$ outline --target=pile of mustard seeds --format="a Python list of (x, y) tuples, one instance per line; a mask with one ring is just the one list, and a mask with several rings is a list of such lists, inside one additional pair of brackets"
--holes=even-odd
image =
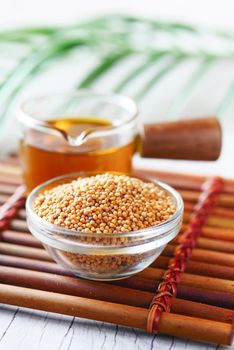
[(41, 193), (34, 202), (34, 210), (39, 216), (48, 222), (75, 231), (97, 234), (112, 234), (123, 233), (142, 229), (162, 223), (171, 217), (174, 213), (176, 209), (168, 192), (151, 182), (146, 182), (136, 178), (123, 175), (116, 175), (108, 173), (83, 178), (79, 178), (71, 182), (60, 185)]

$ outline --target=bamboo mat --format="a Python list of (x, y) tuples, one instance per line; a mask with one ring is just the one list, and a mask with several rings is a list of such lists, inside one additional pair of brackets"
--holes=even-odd
[[(185, 202), (185, 212), (183, 225), (180, 234), (171, 242), (167, 246), (160, 257), (149, 267), (135, 276), (127, 279), (109, 283), (90, 281), (75, 277), (58, 265), (54, 263), (41, 244), (29, 233), (25, 219), (24, 198), (22, 198), (21, 175), (17, 157), (12, 157), (0, 164), (0, 302), (2, 303), (108, 322), (148, 330), (149, 314), (152, 309), (152, 303), (162, 288), (162, 281), (165, 281), (165, 273), (173, 261), (173, 257), (183, 241), (183, 234), (191, 227), (191, 216), (198, 200), (205, 177), (191, 176), (186, 175), (138, 170), (133, 171), (136, 175), (155, 177), (170, 184), (179, 190)], [(201, 228), (201, 233), (197, 238), (190, 255), (186, 262), (186, 270), (180, 274), (180, 278), (176, 285), (176, 295), (162, 295), (171, 306), (165, 309), (165, 305), (157, 305), (156, 309), (162, 307), (161, 313), (157, 314), (157, 327), (150, 331), (220, 344), (228, 345), (232, 343), (233, 330), (234, 286), (234, 181), (225, 179), (223, 183), (222, 191), (217, 195), (215, 204), (205, 223)], [(157, 299), (162, 303), (165, 299)]]

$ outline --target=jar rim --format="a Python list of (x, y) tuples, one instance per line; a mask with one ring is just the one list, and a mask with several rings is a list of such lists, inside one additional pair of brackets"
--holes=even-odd
[[(101, 172), (80, 172), (68, 174), (63, 175), (49, 180), (41, 184), (34, 189), (29, 195), (26, 202), (26, 214), (29, 219), (33, 222), (38, 224), (44, 230), (48, 230), (51, 234), (56, 233), (57, 239), (61, 234), (61, 237), (66, 238), (79, 236), (80, 237), (107, 238), (111, 237), (110, 233), (104, 234), (87, 233), (82, 231), (74, 231), (48, 222), (35, 213), (33, 209), (33, 203), (35, 199), (41, 192), (54, 183), (61, 181), (61, 184), (66, 182), (62, 180), (75, 179), (78, 177), (83, 177), (92, 176), (96, 174), (107, 173), (99, 171)], [(183, 213), (184, 206), (182, 197), (173, 187), (155, 179), (132, 176), (147, 182), (151, 182), (169, 192), (172, 197), (176, 203), (176, 210), (174, 214), (168, 219), (159, 224), (142, 229), (138, 230), (115, 234), (114, 237), (119, 238), (139, 238), (139, 240), (154, 237), (155, 239), (159, 239), (166, 234), (170, 232), (170, 229), (174, 228), (178, 223), (178, 221)], [(115, 172), (110, 172), (113, 174), (122, 174)]]
[(19, 108), (17, 115), (17, 119), (25, 125), (33, 129), (45, 132), (51, 131), (53, 132), (57, 132), (44, 121), (37, 118), (27, 111), (28, 104), (33, 102), (37, 103), (46, 99), (49, 99), (61, 97), (74, 97), (81, 98), (86, 96), (90, 96), (92, 98), (102, 98), (106, 100), (106, 102), (111, 102), (116, 105), (122, 106), (123, 110), (129, 111), (130, 117), (124, 120), (117, 125), (113, 125), (100, 127), (95, 132), (96, 137), (103, 136), (103, 132), (107, 135), (112, 133), (122, 128), (132, 124), (136, 122), (139, 111), (137, 106), (134, 100), (129, 97), (120, 94), (112, 93), (107, 93), (97, 92), (91, 89), (80, 89), (75, 91), (57, 93), (32, 97), (22, 103)]

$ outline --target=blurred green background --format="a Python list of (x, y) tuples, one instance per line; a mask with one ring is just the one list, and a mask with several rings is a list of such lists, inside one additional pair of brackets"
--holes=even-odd
[[(135, 99), (140, 108), (140, 119), (145, 122), (173, 120), (198, 116), (217, 115), (222, 122), (225, 131), (224, 148), (221, 160), (210, 166), (205, 163), (195, 165), (190, 162), (179, 162), (158, 160), (154, 162), (156, 167), (167, 167), (178, 170), (189, 169), (196, 171), (225, 173), (229, 176), (234, 169), (230, 166), (227, 152), (233, 145), (234, 73), (234, 32), (225, 30), (207, 29), (200, 26), (190, 25), (179, 22), (155, 20), (123, 15), (109, 15), (81, 21), (73, 25), (29, 27), (2, 31), (0, 37), (0, 147), (2, 156), (17, 149), (17, 127), (15, 121), (16, 111), (21, 102), (31, 96), (74, 90), (81, 88), (93, 88), (100, 91), (112, 91), (127, 95)], [(151, 167), (151, 162), (135, 159), (143, 167)]]

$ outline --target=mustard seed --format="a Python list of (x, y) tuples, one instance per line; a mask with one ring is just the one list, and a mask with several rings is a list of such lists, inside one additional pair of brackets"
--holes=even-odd
[[(169, 219), (174, 213), (176, 209), (170, 194), (165, 190), (152, 182), (147, 182), (136, 178), (123, 175), (115, 175), (107, 173), (105, 174), (97, 175), (84, 178), (79, 178), (69, 183), (66, 183), (45, 191), (38, 196), (34, 203), (34, 209), (35, 213), (48, 222), (71, 230), (77, 233), (77, 237), (73, 237), (73, 239), (91, 244), (95, 244), (123, 246), (129, 243), (130, 238), (126, 237), (125, 233), (150, 227), (158, 224)], [(146, 257), (146, 253), (133, 255), (87, 255), (58, 250), (58, 254), (60, 255), (72, 265), (84, 271), (92, 271), (98, 273), (110, 273), (111, 270), (117, 270), (125, 268), (127, 266), (133, 266)], [(80, 235), (79, 232), (83, 232), (89, 234), (89, 236)], [(114, 237), (116, 234), (120, 234), (121, 236)]]

